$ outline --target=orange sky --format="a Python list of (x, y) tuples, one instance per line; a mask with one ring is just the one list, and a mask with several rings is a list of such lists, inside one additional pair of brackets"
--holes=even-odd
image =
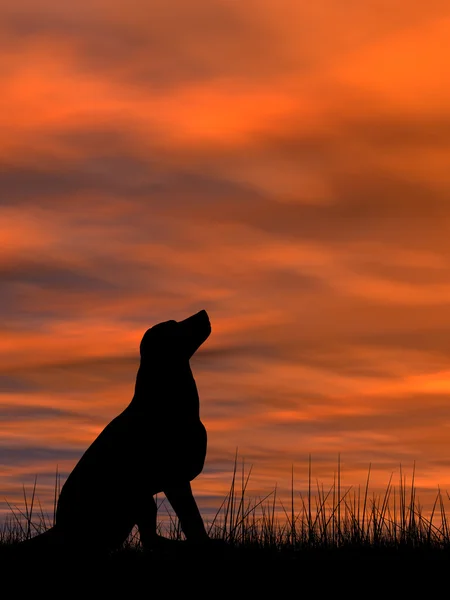
[[(315, 477), (332, 482), (339, 453), (345, 485), (363, 485), (371, 462), (373, 484), (384, 489), (392, 472), (398, 477), (400, 463), (409, 475), (416, 460), (416, 482), (420, 496), (450, 487), (450, 167), (450, 84), (448, 79), (450, 8), (447, 1), (397, 0), (299, 2), (295, 0), (151, 0), (79, 0), (73, 3), (0, 0), (0, 209), (0, 306), (2, 311), (0, 345), (0, 497), (20, 505), (23, 483), (29, 490), (37, 474), (42, 505), (50, 506), (56, 466), (65, 477), (97, 433), (132, 399), (140, 338), (147, 328), (162, 320), (183, 318), (205, 307), (211, 318), (213, 334), (192, 361), (209, 438), (206, 468), (193, 485), (204, 515), (214, 510), (228, 491), (236, 448), (253, 471), (248, 490), (256, 495), (289, 488), (293, 464), (297, 490), (305, 490), (310, 453)], [(0, 504), (2, 515), (10, 514), (6, 503)]]

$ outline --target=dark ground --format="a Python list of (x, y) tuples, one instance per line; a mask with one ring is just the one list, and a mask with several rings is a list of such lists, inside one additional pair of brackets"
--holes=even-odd
[(428, 595), (447, 595), (450, 560), (450, 552), (411, 550), (398, 551), (365, 549), (313, 550), (274, 552), (268, 550), (234, 549), (228, 547), (201, 549), (189, 547), (181, 543), (178, 551), (146, 553), (132, 549), (121, 551), (107, 557), (89, 559), (85, 556), (19, 556), (10, 545), (0, 545), (0, 576), (3, 589), (10, 589), (12, 593), (3, 597), (10, 598), (45, 593), (46, 597), (55, 595), (101, 597), (122, 597), (163, 595), (172, 598), (194, 594), (198, 597), (269, 598), (287, 594), (292, 597), (328, 598), (333, 595), (357, 598), (364, 596), (396, 597)]

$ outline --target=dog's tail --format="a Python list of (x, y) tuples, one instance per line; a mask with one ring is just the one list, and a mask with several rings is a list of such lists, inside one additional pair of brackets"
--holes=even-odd
[(22, 552), (43, 550), (47, 548), (58, 546), (60, 544), (61, 540), (58, 529), (54, 526), (47, 530), (35, 536), (22, 541), (18, 543), (16, 547)]
[[(32, 573), (37, 576), (41, 576), (47, 569), (51, 568), (55, 574), (79, 571), (79, 564), (83, 567), (90, 556), (82, 554), (79, 549), (74, 549), (65, 541), (64, 537), (58, 528), (55, 526), (33, 537), (17, 543), (7, 544), (0, 544), (0, 563), (3, 574), (12, 577), (23, 577), (24, 573)], [(27, 584), (27, 576), (22, 583)]]
[(58, 530), (55, 526), (31, 538), (15, 543), (2, 545), (2, 561), (6, 560), (13, 563), (18, 562), (34, 562), (38, 563), (49, 559), (56, 558), (60, 555), (62, 548), (62, 540)]

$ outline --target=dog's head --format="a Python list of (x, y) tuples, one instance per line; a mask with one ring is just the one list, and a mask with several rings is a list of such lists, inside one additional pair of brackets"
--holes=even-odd
[(197, 350), (206, 340), (209, 336), (211, 332), (211, 327), (207, 311), (203, 310), (181, 321), (170, 320), (156, 324), (145, 332), (140, 344), (140, 349), (141, 359), (160, 360), (189, 360)]

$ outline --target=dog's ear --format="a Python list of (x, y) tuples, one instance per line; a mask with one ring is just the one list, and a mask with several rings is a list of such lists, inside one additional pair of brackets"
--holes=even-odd
[(167, 358), (168, 352), (170, 354), (176, 344), (176, 340), (178, 336), (178, 323), (174, 320), (170, 320), (153, 326), (145, 332), (141, 340), (140, 347), (140, 351), (141, 359), (151, 358), (155, 359), (159, 357), (162, 358)]

